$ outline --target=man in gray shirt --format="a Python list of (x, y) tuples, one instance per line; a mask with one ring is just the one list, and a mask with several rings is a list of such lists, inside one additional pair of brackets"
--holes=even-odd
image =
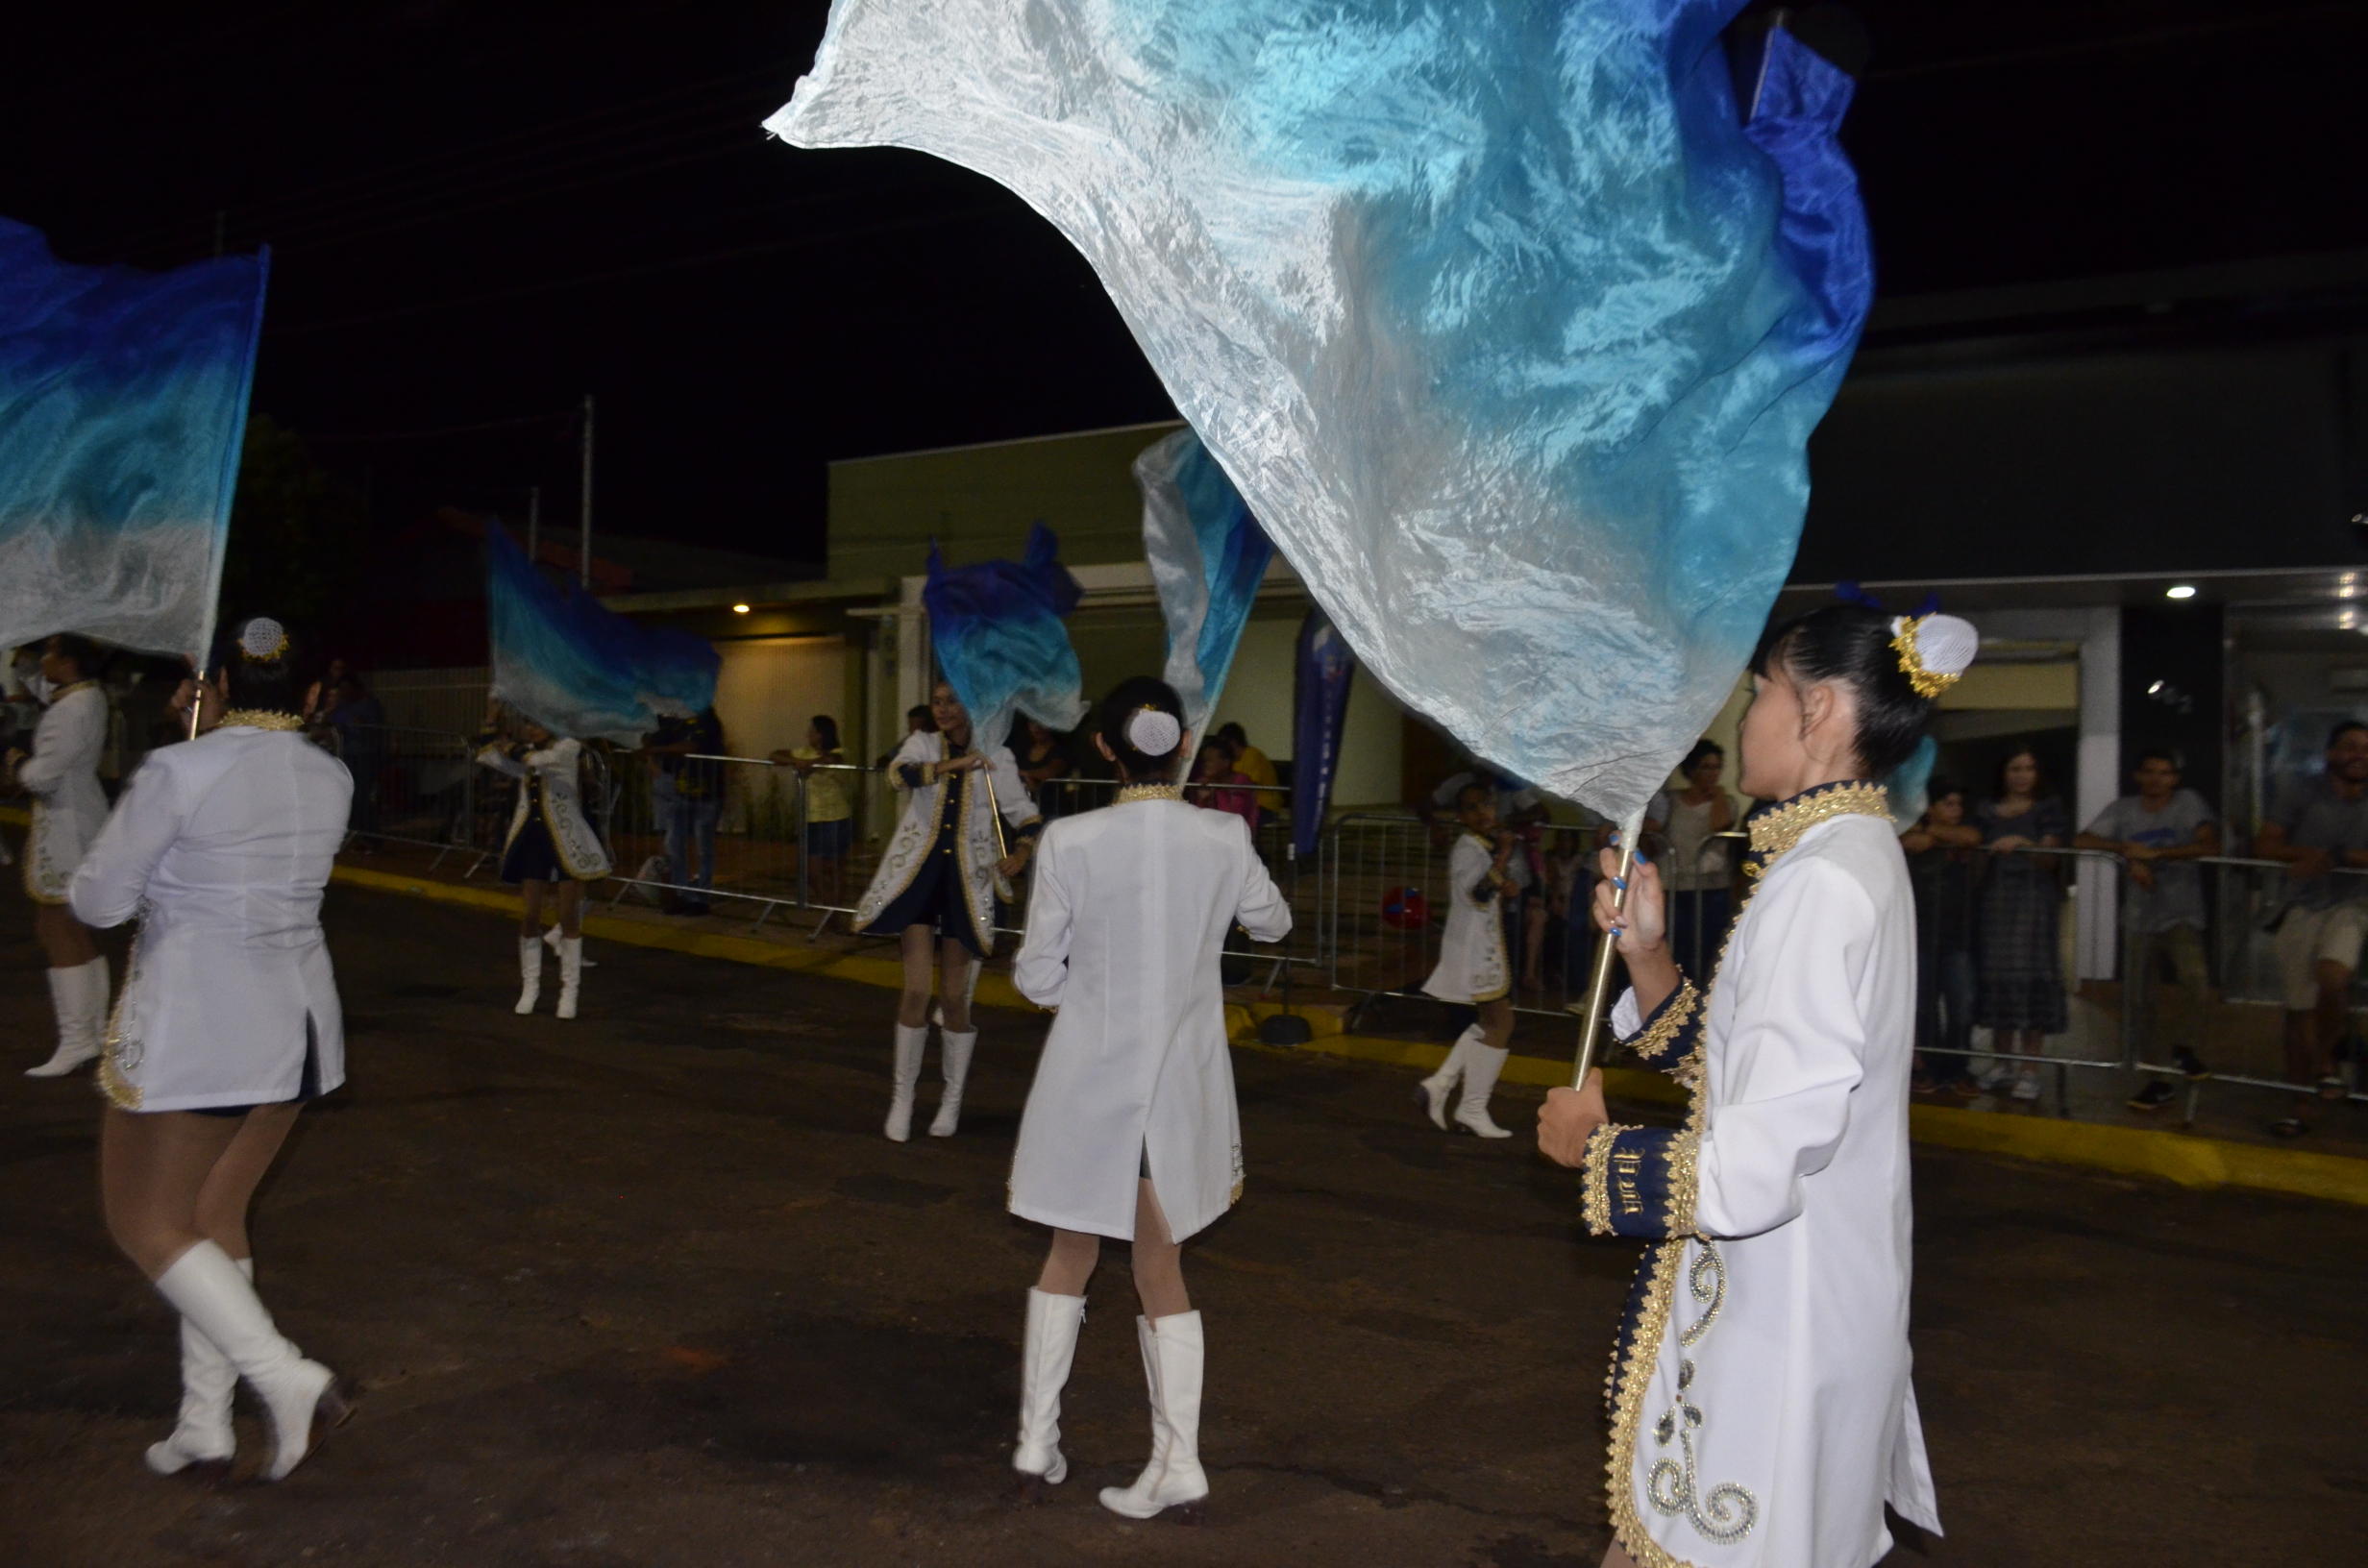
[[(2287, 862), (2292, 895), (2277, 930), (2275, 943), (2285, 1013), (2284, 1033), (2288, 1077), (2297, 1084), (2315, 1084), (2319, 1099), (2343, 1099), (2346, 1086), (2333, 1070), (2335, 1050), (2346, 1030), (2348, 999), (2368, 921), (2368, 877), (2331, 874), (2335, 868), (2368, 869), (2368, 723), (2346, 720), (2330, 734), (2323, 775), (2300, 779), (2277, 804), (2255, 842), (2258, 856)], [(2306, 1094), (2271, 1130), (2282, 1137), (2297, 1137), (2308, 1131), (2311, 1100)]]
[[(2198, 794), (2182, 788), (2178, 759), (2166, 750), (2145, 751), (2133, 774), (2137, 793), (2113, 801), (2075, 840), (2075, 847), (2119, 853), (2125, 864), (2122, 915), (2131, 953), (2125, 992), (2145, 1033), (2152, 1033), (2158, 993), (2158, 974), (2162, 959), (2169, 963), (2184, 1003), (2170, 1019), (2170, 1044), (2194, 1073), (2203, 1070), (2195, 1054), (2208, 993), (2208, 970), (2202, 943), (2207, 915), (2201, 872), (2192, 860), (2220, 852), (2220, 839), (2213, 811)], [(2170, 1083), (2155, 1078), (2128, 1102), (2134, 1109), (2154, 1111), (2177, 1097)]]

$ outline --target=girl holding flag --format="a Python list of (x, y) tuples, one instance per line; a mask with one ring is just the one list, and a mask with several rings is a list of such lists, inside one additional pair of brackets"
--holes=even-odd
[[(599, 836), (582, 811), (580, 781), (582, 744), (528, 721), (519, 739), (505, 740), (496, 731), (502, 703), (491, 701), (478, 761), (521, 782), (501, 862), (501, 880), (522, 888), (519, 955), (523, 990), (514, 1011), (521, 1016), (533, 1013), (541, 991), (544, 946), (555, 945), (560, 959), (561, 984), (555, 1016), (565, 1020), (577, 1017), (583, 962), (580, 923), (586, 885), (608, 875), (611, 867)], [(547, 898), (554, 903), (557, 921), (555, 939), (545, 935), (541, 915)]]

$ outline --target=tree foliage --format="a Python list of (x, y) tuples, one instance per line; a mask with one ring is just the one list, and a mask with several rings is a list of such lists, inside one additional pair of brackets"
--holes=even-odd
[(315, 461), (300, 437), (263, 413), (252, 414), (247, 425), (227, 545), (220, 604), (223, 625), (249, 614), (267, 613), (291, 625), (319, 627), (354, 601), (366, 562), (368, 520), (364, 500)]

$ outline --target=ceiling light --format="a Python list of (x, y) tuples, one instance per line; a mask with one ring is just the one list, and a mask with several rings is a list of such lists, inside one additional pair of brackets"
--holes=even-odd
[(2182, 600), (2191, 599), (2196, 596), (2197, 590), (2193, 585), (2181, 584), (2172, 586), (2166, 589), (2165, 594), (2167, 598)]
[[(733, 613), (745, 615), (751, 612), (752, 606), (747, 603), (736, 603), (731, 606)], [(2187, 593), (2193, 593), (2190, 588)]]

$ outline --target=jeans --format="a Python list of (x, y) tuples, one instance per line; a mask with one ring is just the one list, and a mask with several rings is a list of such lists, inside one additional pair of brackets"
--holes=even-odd
[(2209, 974), (2201, 931), (2183, 925), (2158, 932), (2134, 935), (2134, 971), (2125, 990), (2135, 1012), (2136, 1036), (2147, 1044), (2157, 1043), (2156, 1033), (2162, 1023), (2158, 981), (2162, 962), (2167, 960), (2178, 989), (2180, 1005), (2168, 1011), (2165, 1044), (2199, 1047), (2201, 1023), (2209, 1001)]
[[(1940, 953), (1919, 964), (1915, 1034), (1917, 1045), (1925, 1050), (1961, 1052), (1969, 1050), (1978, 979), (1971, 951), (1959, 950)], [(1935, 1085), (1947, 1085), (1970, 1076), (1969, 1057), (1962, 1055), (1935, 1055), (1924, 1063)]]
[[(722, 801), (712, 797), (687, 798), (676, 796), (664, 805), (664, 846), (669, 868), (669, 881), (678, 888), (692, 888), (703, 894), (712, 890), (715, 867), (716, 836)], [(688, 866), (694, 839), (697, 846), (698, 868), (695, 881)]]

